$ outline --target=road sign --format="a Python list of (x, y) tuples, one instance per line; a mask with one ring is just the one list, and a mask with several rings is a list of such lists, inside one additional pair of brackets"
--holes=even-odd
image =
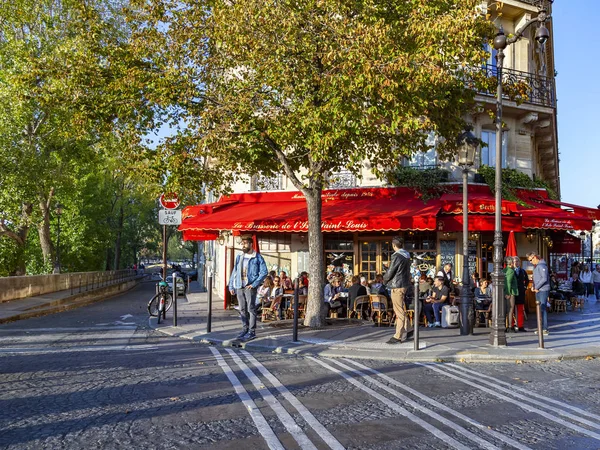
[(175, 209), (180, 205), (180, 201), (176, 193), (162, 193), (159, 200), (161, 205), (166, 209)]
[(159, 225), (181, 225), (182, 219), (181, 210), (168, 209), (166, 210), (159, 210)]

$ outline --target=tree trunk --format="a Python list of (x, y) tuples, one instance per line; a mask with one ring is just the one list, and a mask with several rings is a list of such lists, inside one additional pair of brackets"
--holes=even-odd
[(50, 211), (48, 205), (48, 201), (45, 199), (40, 199), (39, 203), (40, 211), (42, 215), (42, 219), (38, 225), (38, 232), (44, 263), (46, 265), (55, 263), (54, 258), (55, 251), (50, 232)]
[(28, 203), (22, 204), (21, 219), (21, 225), (14, 231), (8, 228), (4, 219), (0, 220), (0, 237), (5, 236), (12, 240), (16, 246), (16, 258), (14, 266), (9, 271), (10, 276), (21, 276), (26, 274), (25, 249), (30, 226), (31, 216), (33, 209), (33, 205)]
[(321, 227), (322, 207), (321, 188), (312, 187), (304, 190), (307, 204), (309, 228), (308, 232), (309, 252), (309, 289), (305, 315), (304, 325), (313, 328), (319, 328), (323, 327), (325, 323), (323, 311), (323, 293), (325, 276), (324, 271), (323, 238)]
[(121, 252), (121, 245), (122, 235), (124, 216), (124, 211), (122, 202), (119, 209), (119, 213), (117, 227), (117, 232), (115, 244), (114, 263), (114, 270), (118, 270), (120, 266)]

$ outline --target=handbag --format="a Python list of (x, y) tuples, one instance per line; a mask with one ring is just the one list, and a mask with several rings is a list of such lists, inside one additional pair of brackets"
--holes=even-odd
[(330, 308), (334, 309), (338, 308), (342, 306), (341, 301), (337, 300), (330, 302)]

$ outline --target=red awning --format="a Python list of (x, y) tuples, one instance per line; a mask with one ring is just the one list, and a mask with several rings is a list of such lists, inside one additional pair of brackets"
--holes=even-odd
[(600, 220), (600, 209), (595, 209), (577, 205), (548, 199), (544, 199), (543, 201), (548, 204), (553, 205), (563, 206), (572, 209), (575, 214), (594, 220)]
[[(415, 198), (412, 190), (405, 188), (359, 188), (355, 189), (322, 191), (322, 218), (321, 227), (324, 232), (427, 230), (436, 230), (436, 217), (440, 207), (439, 201), (432, 200), (426, 204)], [(226, 230), (260, 232), (308, 232), (307, 212), (305, 198), (300, 192), (293, 192), (267, 192), (240, 194), (233, 194), (216, 203), (186, 208), (183, 213), (184, 220), (178, 229), (182, 230)]]
[(522, 208), (520, 212), (522, 219), (522, 224), (523, 228), (551, 229), (554, 230), (587, 230), (592, 228), (593, 224), (593, 220), (558, 208), (548, 207), (534, 207), (530, 209)]
[[(468, 229), (472, 232), (486, 232), (495, 230), (495, 217), (492, 215), (468, 214)], [(463, 219), (462, 215), (439, 215), (437, 231), (442, 232), (462, 232), (463, 226)], [(524, 232), (521, 222), (521, 217), (502, 216), (502, 227), (503, 231), (507, 231)]]
[[(468, 213), (495, 214), (495, 197), (490, 193), (486, 194), (481, 192), (473, 194), (469, 190), (468, 201)], [(447, 214), (462, 214), (463, 210), (462, 206), (463, 198), (462, 194), (458, 193), (449, 193), (443, 195), (440, 199), (442, 206), (442, 211)], [(510, 201), (502, 200), (502, 214), (507, 215), (517, 210), (517, 203)]]
[(183, 233), (183, 241), (204, 241), (215, 240), (219, 238), (219, 233), (215, 231), (190, 230), (189, 230), (185, 230)]

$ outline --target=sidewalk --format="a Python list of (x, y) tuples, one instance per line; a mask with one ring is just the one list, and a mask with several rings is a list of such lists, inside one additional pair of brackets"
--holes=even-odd
[(84, 289), (80, 292), (79, 289), (67, 290), (59, 291), (36, 296), (18, 299), (0, 303), (0, 324), (65, 311), (83, 306), (103, 299), (132, 288), (143, 277), (139, 276), (128, 281), (103, 286), (88, 290)]
[[(257, 323), (257, 339), (240, 345), (247, 349), (282, 353), (406, 361), (508, 361), (512, 362), (552, 360), (600, 356), (600, 303), (591, 296), (588, 301), (583, 312), (549, 313), (548, 317), (550, 336), (544, 336), (545, 349), (538, 349), (538, 337), (533, 332), (507, 333), (507, 347), (495, 348), (488, 344), (489, 328), (476, 328), (473, 336), (460, 336), (459, 329), (420, 328), (420, 350), (415, 351), (412, 339), (403, 344), (391, 345), (385, 343), (394, 333), (393, 327), (375, 327), (369, 322), (352, 321), (350, 325), (347, 319), (336, 319), (334, 323), (321, 330), (313, 330), (300, 326), (298, 333), (298, 342), (292, 342), (292, 321)], [(222, 310), (223, 300), (213, 295), (212, 333), (206, 333), (207, 293), (198, 293), (198, 283), (192, 283), (186, 299), (180, 297), (178, 303), (178, 327), (172, 327), (172, 308), (167, 315), (166, 321), (157, 326), (155, 317), (151, 321), (151, 326), (163, 333), (199, 342), (225, 346), (240, 346), (232, 340), (241, 330), (241, 324), (237, 310)], [(535, 330), (535, 317), (530, 317), (525, 328)]]

